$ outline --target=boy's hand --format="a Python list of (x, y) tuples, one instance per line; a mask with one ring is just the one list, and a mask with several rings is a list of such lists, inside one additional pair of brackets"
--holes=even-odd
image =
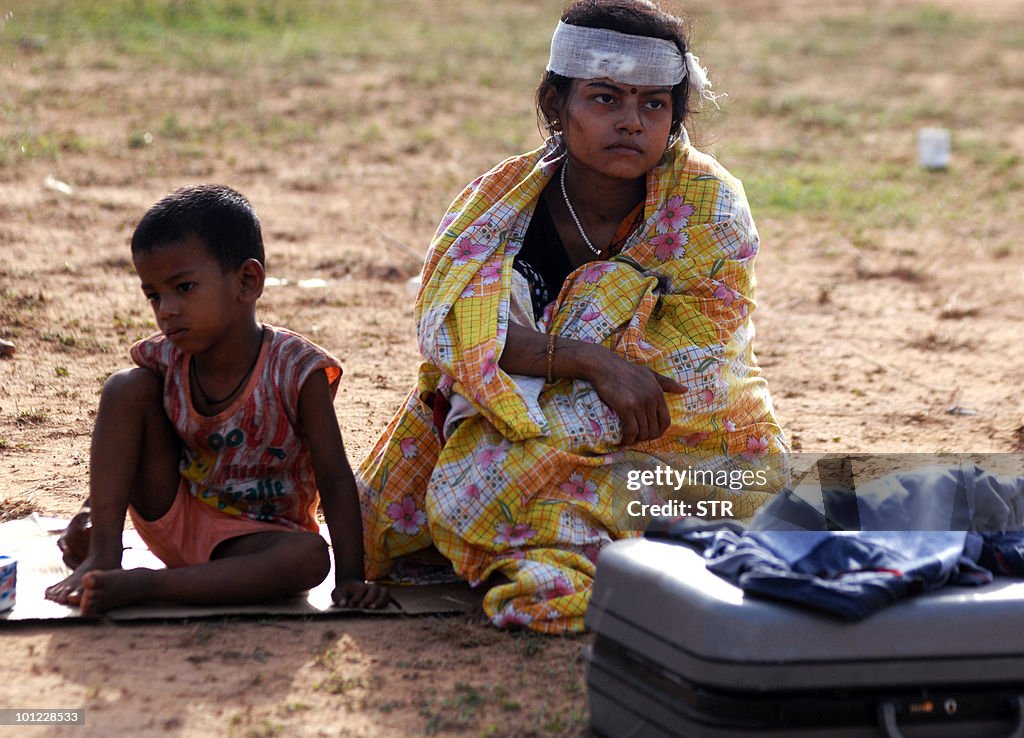
[(333, 602), (341, 607), (354, 608), (380, 609), (386, 606), (391, 598), (387, 588), (372, 582), (365, 582), (359, 579), (348, 578), (338, 581), (336, 587), (332, 593)]
[(70, 569), (74, 570), (78, 568), (88, 555), (91, 529), (90, 512), (88, 508), (84, 508), (72, 518), (68, 526), (61, 534), (57, 541), (57, 546), (61, 550), (63, 561)]

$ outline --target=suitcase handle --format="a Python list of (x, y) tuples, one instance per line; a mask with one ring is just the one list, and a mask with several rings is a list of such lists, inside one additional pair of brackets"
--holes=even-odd
[[(886, 701), (879, 705), (878, 713), (881, 731), (885, 738), (905, 738), (897, 725), (896, 710), (896, 704), (892, 701)], [(1015, 702), (1017, 715), (1015, 722), (1006, 738), (1024, 738), (1024, 695), (1017, 695)]]

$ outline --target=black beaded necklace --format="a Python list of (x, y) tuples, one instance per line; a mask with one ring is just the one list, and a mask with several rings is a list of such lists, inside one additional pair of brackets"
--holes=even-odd
[(265, 326), (261, 326), (260, 339), (256, 353), (251, 364), (236, 386), (226, 395), (220, 399), (212, 398), (204, 389), (201, 384), (198, 373), (195, 366), (195, 355), (190, 356), (190, 374), (193, 378), (196, 386), (206, 405), (211, 406), (220, 404), (228, 400), (238, 392), (254, 370), (260, 356), (265, 330)]

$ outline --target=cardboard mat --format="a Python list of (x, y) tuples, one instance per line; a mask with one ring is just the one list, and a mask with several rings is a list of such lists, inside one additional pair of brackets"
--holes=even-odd
[[(117, 621), (164, 620), (233, 616), (284, 616), (309, 617), (422, 615), (427, 614), (460, 614), (478, 607), (485, 592), (471, 589), (466, 583), (415, 585), (389, 584), (392, 602), (383, 610), (355, 610), (334, 607), (331, 600), (334, 569), (324, 582), (306, 595), (248, 605), (220, 606), (195, 606), (164, 604), (124, 607), (109, 611), (104, 617)], [(45, 588), (68, 575), (56, 545), (57, 537), (68, 521), (34, 515), (0, 524), (0, 554), (17, 558), (16, 604), (11, 609), (0, 613), (0, 622), (25, 622), (81, 619), (77, 608), (63, 605), (44, 599)], [(163, 564), (152, 554), (133, 530), (125, 530), (123, 568), (163, 568)]]

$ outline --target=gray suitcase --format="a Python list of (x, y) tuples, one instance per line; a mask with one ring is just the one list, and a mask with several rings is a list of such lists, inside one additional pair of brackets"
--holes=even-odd
[(1024, 581), (1003, 578), (981, 588), (948, 587), (893, 604), (863, 621), (851, 623), (792, 606), (744, 596), (742, 590), (707, 570), (700, 554), (687, 546), (640, 538), (612, 543), (601, 552), (586, 624), (595, 636), (585, 655), (591, 723), (596, 733), (613, 738), (636, 736), (719, 738), (726, 736), (826, 736), (834, 738), (869, 736), (1024, 736)]

